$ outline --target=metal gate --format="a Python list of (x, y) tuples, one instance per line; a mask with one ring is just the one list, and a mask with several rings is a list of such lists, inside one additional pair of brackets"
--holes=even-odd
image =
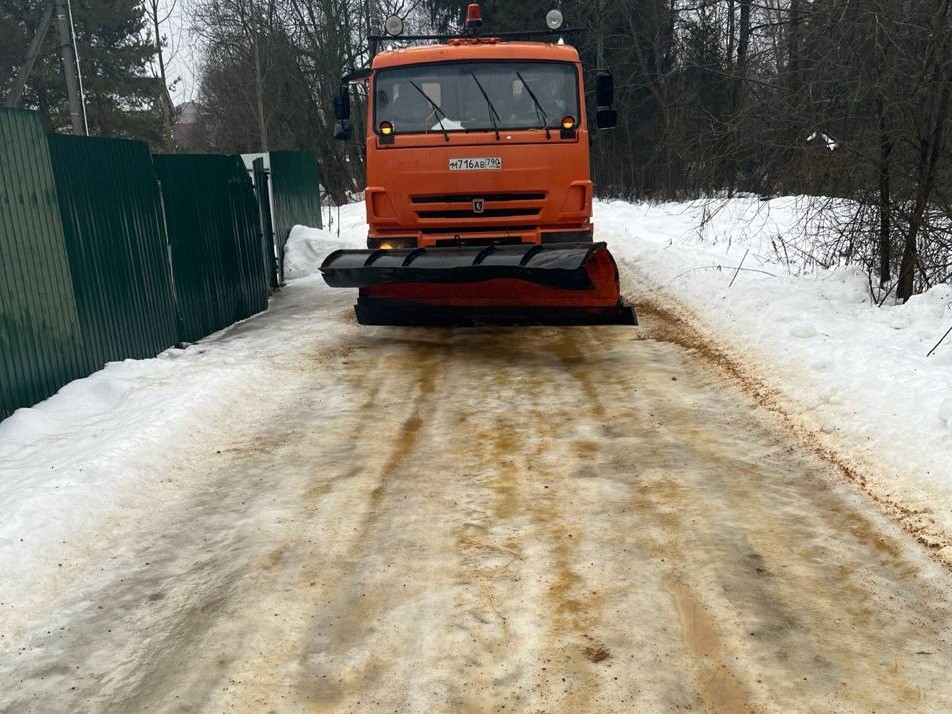
[(251, 182), (239, 156), (203, 155), (156, 155), (153, 161), (161, 183), (175, 285), (182, 322), (182, 339), (193, 342), (265, 309), (269, 295), (269, 283), (263, 262), (257, 204)]

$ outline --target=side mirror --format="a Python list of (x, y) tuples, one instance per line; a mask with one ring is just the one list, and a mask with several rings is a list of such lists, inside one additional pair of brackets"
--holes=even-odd
[(351, 141), (353, 130), (349, 120), (347, 119), (342, 119), (335, 122), (334, 129), (334, 139), (341, 141)]
[(614, 96), (613, 83), (613, 77), (612, 73), (605, 70), (599, 70), (596, 76), (595, 85), (595, 89), (596, 103), (597, 107), (612, 107)]
[(350, 97), (348, 84), (344, 83), (341, 87), (338, 94), (334, 100), (334, 109), (335, 119), (342, 121), (350, 120)]
[(596, 129), (607, 129), (614, 128), (617, 124), (617, 112), (613, 109), (598, 109), (596, 112)]
[(611, 72), (604, 70), (598, 70), (595, 81), (596, 109), (595, 123), (596, 129), (607, 129), (614, 128), (617, 124), (617, 112), (612, 107), (614, 98), (613, 77)]

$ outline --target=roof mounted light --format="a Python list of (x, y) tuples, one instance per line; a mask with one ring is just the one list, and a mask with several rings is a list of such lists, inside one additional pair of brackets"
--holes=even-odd
[(475, 29), (481, 27), (483, 22), (481, 8), (478, 3), (470, 3), (467, 7), (466, 18), (465, 25), (467, 29)]
[(397, 15), (391, 15), (386, 19), (384, 27), (385, 31), (388, 35), (396, 37), (402, 34), (404, 30), (404, 21)]
[(564, 20), (563, 16), (560, 10), (554, 9), (548, 12), (545, 18), (546, 26), (552, 31), (556, 31), (562, 27)]

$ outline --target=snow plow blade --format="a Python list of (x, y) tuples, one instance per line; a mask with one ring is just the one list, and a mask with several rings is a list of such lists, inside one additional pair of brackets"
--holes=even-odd
[(618, 268), (604, 243), (517, 245), (477, 247), (444, 247), (384, 250), (337, 250), (326, 258), (320, 269), (326, 282), (333, 287), (357, 287), (361, 291), (355, 311), (360, 324), (409, 326), (552, 325), (637, 324), (633, 308), (620, 300)]

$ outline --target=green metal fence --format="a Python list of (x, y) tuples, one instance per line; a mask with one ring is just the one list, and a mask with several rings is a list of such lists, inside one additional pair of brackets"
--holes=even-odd
[(65, 246), (48, 146), (39, 115), (31, 112), (0, 108), (0, 420), (19, 407), (31, 405), (51, 395), (65, 383), (86, 373), (81, 328), (71, 285), (70, 269)]
[(291, 228), (297, 224), (322, 228), (322, 220), (319, 189), (320, 181), (318, 161), (314, 153), (306, 151), (271, 151), (269, 155), (273, 202), (275, 243), (277, 250), (280, 275), (283, 283), (283, 266), (285, 247)]
[(0, 421), (18, 408), (46, 399), (69, 381), (89, 374), (111, 360), (152, 357), (178, 341), (195, 341), (266, 308), (270, 292), (268, 258), (275, 250), (263, 242), (261, 211), (267, 211), (266, 196), (260, 206), (241, 160), (235, 156), (150, 156), (146, 145), (137, 141), (45, 135), (38, 113), (0, 108)]
[(262, 257), (262, 240), (253, 188), (240, 157), (211, 155), (160, 155), (152, 158), (161, 183), (175, 285), (182, 325), (181, 336), (185, 341), (194, 341), (267, 308), (269, 287)]
[(51, 135), (49, 141), (73, 285), (90, 372), (114, 360), (152, 357), (179, 341), (168, 262), (168, 250), (157, 182), (147, 144), (136, 141)]

